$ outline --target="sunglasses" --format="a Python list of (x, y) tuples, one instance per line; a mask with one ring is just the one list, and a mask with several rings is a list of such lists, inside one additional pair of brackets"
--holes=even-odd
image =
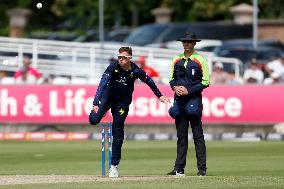
[(132, 58), (132, 56), (118, 55), (118, 59), (123, 59)]

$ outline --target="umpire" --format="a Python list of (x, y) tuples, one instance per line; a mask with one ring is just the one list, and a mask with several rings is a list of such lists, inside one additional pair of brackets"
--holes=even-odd
[(174, 104), (169, 110), (170, 116), (175, 119), (175, 123), (177, 131), (177, 155), (174, 167), (174, 169), (166, 175), (184, 176), (184, 169), (186, 165), (186, 160), (188, 145), (188, 128), (190, 123), (192, 130), (195, 147), (197, 162), (197, 167), (198, 169), (197, 176), (206, 176), (206, 149), (202, 126), (202, 94), (203, 89), (209, 86), (209, 73), (207, 61), (199, 54), (194, 49), (194, 45), (201, 40), (197, 38), (195, 34), (190, 32), (186, 32), (183, 37), (177, 40), (182, 42), (184, 48), (184, 52), (174, 57), (172, 61), (172, 65), (170, 75), (170, 83), (171, 87), (174, 92)]

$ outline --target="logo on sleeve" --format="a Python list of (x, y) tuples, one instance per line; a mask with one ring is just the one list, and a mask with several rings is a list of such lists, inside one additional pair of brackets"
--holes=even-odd
[(192, 69), (192, 75), (195, 75), (195, 69)]

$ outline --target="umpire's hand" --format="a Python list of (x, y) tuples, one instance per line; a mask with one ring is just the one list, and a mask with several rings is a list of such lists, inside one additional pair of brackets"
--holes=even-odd
[(180, 96), (184, 95), (188, 95), (188, 91), (187, 88), (186, 88), (183, 86), (174, 86), (174, 90), (177, 95)]

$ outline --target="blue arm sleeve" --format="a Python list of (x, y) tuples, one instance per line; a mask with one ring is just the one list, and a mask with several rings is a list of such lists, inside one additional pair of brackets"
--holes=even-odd
[(189, 95), (190, 96), (194, 96), (198, 94), (202, 94), (201, 93), (203, 90), (204, 89), (207, 87), (208, 87), (208, 85), (206, 86), (201, 83), (199, 83), (191, 87), (187, 87), (187, 88), (189, 92), (188, 96)]
[(177, 86), (176, 81), (174, 79), (169, 82), (170, 83), (170, 87), (171, 87), (173, 91), (174, 89), (173, 90), (174, 86)]
[(152, 79), (152, 78), (147, 75), (145, 71), (139, 68), (138, 78), (143, 82), (147, 84), (151, 89), (155, 95), (159, 98), (164, 95), (162, 95), (162, 94)]
[(96, 93), (95, 97), (93, 101), (93, 105), (99, 105), (100, 99), (109, 82), (111, 77), (111, 75), (115, 67), (116, 63), (111, 63), (108, 67), (103, 74), (98, 87)]

